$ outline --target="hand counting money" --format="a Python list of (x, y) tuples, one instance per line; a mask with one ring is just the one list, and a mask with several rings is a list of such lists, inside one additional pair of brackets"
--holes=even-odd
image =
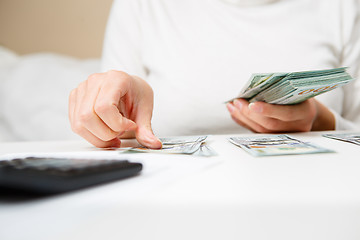
[(245, 86), (237, 97), (227, 102), (231, 102), (237, 98), (244, 98), (251, 102), (261, 101), (274, 104), (295, 104), (300, 103), (310, 98), (329, 91), (346, 84), (354, 79), (346, 72), (346, 67), (329, 69), (322, 70), (284, 73), (267, 73), (253, 74)]

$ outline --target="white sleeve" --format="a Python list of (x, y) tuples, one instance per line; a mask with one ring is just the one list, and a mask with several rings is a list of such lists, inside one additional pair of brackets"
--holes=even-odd
[(132, 75), (136, 75), (145, 78), (146, 70), (143, 64), (141, 52), (142, 41), (141, 26), (140, 2), (137, 0), (115, 0), (111, 9), (105, 33), (104, 43), (101, 64), (101, 71), (116, 70), (120, 70)]
[(355, 80), (344, 87), (344, 100), (341, 114), (334, 113), (336, 120), (336, 130), (353, 130), (360, 129), (360, 53), (360, 0), (350, 0), (348, 1), (342, 1), (342, 10), (341, 8), (343, 22), (342, 29), (342, 41), (343, 45), (342, 52), (342, 60), (341, 65), (349, 67), (348, 71)]

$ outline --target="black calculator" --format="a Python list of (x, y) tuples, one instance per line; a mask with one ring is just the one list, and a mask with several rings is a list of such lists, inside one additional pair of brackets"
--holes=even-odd
[(66, 158), (47, 158), (29, 157), (27, 158), (19, 158), (0, 161), (0, 188), (13, 191), (19, 191), (38, 194), (55, 194), (75, 190), (94, 185), (130, 177), (137, 175), (141, 172), (143, 164), (126, 160), (108, 159), (88, 159)]

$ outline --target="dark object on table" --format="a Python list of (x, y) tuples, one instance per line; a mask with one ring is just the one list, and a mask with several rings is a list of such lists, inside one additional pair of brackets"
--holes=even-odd
[(104, 183), (137, 175), (142, 169), (142, 163), (130, 162), (126, 160), (81, 159), (67, 158), (42, 158), (31, 157), (27, 158), (19, 158), (10, 160), (0, 161), (0, 188), (12, 191), (19, 191), (38, 194), (52, 194), (66, 192), (94, 185)]

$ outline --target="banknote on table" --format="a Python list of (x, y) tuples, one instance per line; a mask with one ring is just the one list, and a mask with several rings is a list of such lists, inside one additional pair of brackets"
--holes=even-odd
[(192, 154), (195, 156), (200, 156), (207, 157), (216, 156), (217, 154), (214, 149), (204, 142), (205, 143), (202, 143), (199, 149)]
[(330, 134), (323, 134), (322, 136), (329, 138), (343, 141), (360, 145), (360, 132), (356, 132), (358, 133), (348, 133)]
[(233, 144), (240, 147), (252, 155), (257, 157), (262, 156), (288, 155), (302, 154), (325, 153), (335, 152), (333, 151), (307, 142), (303, 142), (299, 140), (283, 134), (283, 135), (252, 136), (250, 137), (232, 137), (228, 139)]
[(135, 152), (158, 153), (181, 154), (185, 154), (199, 156), (213, 156), (217, 155), (215, 151), (206, 143), (207, 136), (190, 136), (186, 137), (161, 138), (159, 139), (162, 143), (162, 149), (151, 149), (140, 145), (132, 148), (120, 149), (120, 151), (123, 150), (130, 152)]
[(346, 84), (354, 79), (346, 72), (347, 67), (338, 68), (321, 70), (283, 73), (265, 73), (253, 74), (245, 85), (238, 96), (226, 102), (230, 102), (238, 98), (243, 98), (251, 102), (261, 101), (274, 104), (296, 104), (305, 101), (305, 100), (323, 93), (330, 91)]

